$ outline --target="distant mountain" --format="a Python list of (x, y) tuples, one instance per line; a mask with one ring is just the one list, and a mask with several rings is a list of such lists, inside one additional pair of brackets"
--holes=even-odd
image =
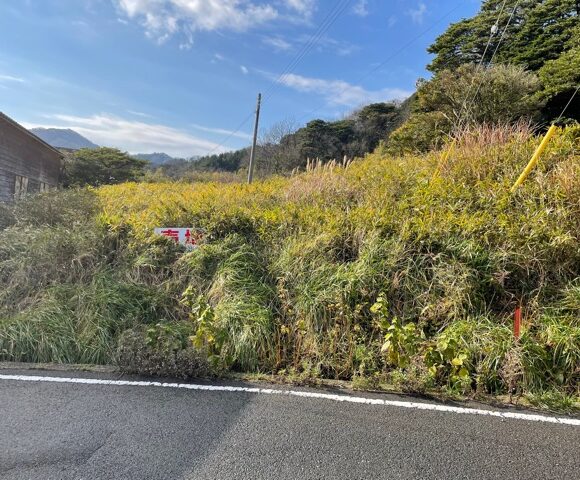
[(171, 162), (176, 159), (165, 153), (159, 152), (160, 153), (142, 154), (136, 154), (132, 156), (138, 159), (149, 161), (153, 165), (162, 165)]
[(30, 131), (55, 148), (64, 148), (74, 150), (85, 148), (98, 148), (100, 147), (78, 133), (70, 129), (46, 128), (32, 128)]
[(165, 153), (161, 152), (146, 154), (136, 154), (132, 155), (133, 157), (141, 160), (145, 160), (149, 162), (154, 166), (166, 165), (175, 164), (180, 164), (186, 162), (196, 161), (201, 157), (197, 156), (193, 156), (189, 158), (184, 159), (184, 158), (173, 157)]

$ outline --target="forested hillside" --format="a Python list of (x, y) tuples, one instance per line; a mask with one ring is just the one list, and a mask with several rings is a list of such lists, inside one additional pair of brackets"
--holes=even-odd
[[(312, 120), (305, 127), (297, 128), (290, 122), (283, 121), (273, 126), (261, 136), (256, 155), (257, 169), (261, 175), (288, 173), (297, 168), (305, 168), (308, 159), (326, 161), (337, 159), (361, 157), (371, 152), (397, 128), (405, 121), (409, 113), (409, 100), (401, 104), (389, 103), (381, 103), (371, 104), (355, 111), (345, 118), (337, 121)], [(248, 166), (250, 149), (244, 149), (203, 157), (192, 162), (178, 161), (162, 166), (159, 171), (171, 178), (179, 178), (194, 170), (235, 172)]]

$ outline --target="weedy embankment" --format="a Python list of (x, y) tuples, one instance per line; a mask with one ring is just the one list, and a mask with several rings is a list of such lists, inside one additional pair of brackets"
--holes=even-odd
[[(273, 178), (251, 184), (185, 183), (126, 184), (91, 190), (67, 191), (30, 198), (0, 212), (0, 359), (21, 361), (95, 363), (119, 362), (128, 371), (186, 376), (234, 371), (288, 374), (303, 378), (352, 379), (365, 388), (388, 384), (412, 391), (439, 389), (452, 393), (527, 394), (536, 401), (570, 407), (580, 390), (580, 128), (561, 129), (537, 169), (514, 195), (508, 191), (540, 141), (523, 128), (505, 129), (484, 128), (463, 133), (447, 164), (434, 176), (440, 153), (392, 158), (378, 152), (347, 165), (316, 166), (289, 178)], [(152, 233), (154, 226), (196, 226), (207, 232), (205, 245), (190, 254)], [(523, 306), (524, 322), (521, 339), (514, 339), (510, 323), (516, 306)]]

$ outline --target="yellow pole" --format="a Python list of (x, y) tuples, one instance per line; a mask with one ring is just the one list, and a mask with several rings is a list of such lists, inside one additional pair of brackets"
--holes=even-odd
[(548, 131), (529, 162), (517, 180), (511, 188), (510, 191), (512, 193), (520, 186), (531, 172), (538, 162), (540, 157), (547, 147), (550, 140), (555, 133), (557, 128), (556, 125), (552, 125)]
[(451, 154), (453, 151), (456, 143), (456, 139), (453, 139), (453, 140), (449, 146), (449, 147), (444, 153), (442, 156), (440, 161), (433, 175), (433, 179), (435, 179), (439, 174), (442, 169), (447, 163)]

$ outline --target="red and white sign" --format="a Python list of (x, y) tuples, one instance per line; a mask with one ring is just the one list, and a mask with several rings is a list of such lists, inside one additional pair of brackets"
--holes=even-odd
[(185, 246), (188, 250), (192, 250), (198, 247), (204, 236), (204, 234), (201, 230), (193, 228), (162, 227), (164, 228), (154, 228), (155, 234), (162, 235), (172, 239), (177, 243)]

